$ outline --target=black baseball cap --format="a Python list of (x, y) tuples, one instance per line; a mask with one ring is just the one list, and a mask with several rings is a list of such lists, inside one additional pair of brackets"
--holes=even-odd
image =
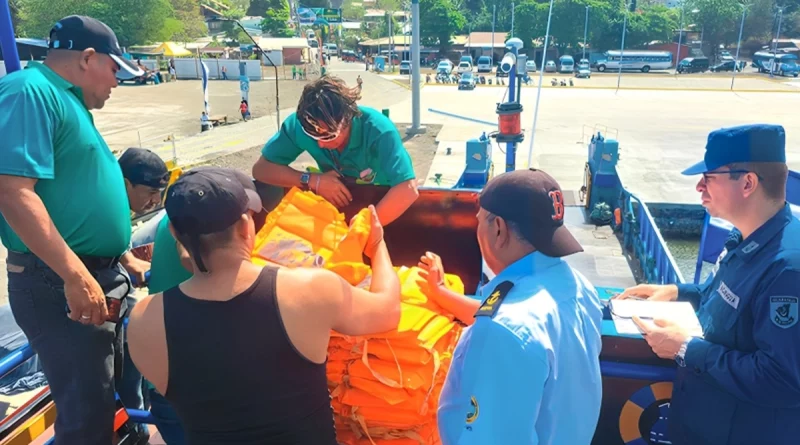
[(249, 210), (257, 213), (262, 210), (262, 204), (252, 180), (242, 173), (232, 169), (208, 167), (191, 170), (184, 174), (170, 187), (165, 206), (170, 222), (178, 233), (189, 237), (190, 245), (186, 246), (201, 272), (207, 272), (200, 255), (199, 236), (223, 231), (234, 224)]
[(81, 51), (92, 47), (96, 52), (105, 54), (112, 58), (122, 70), (135, 77), (141, 76), (145, 73), (136, 65), (124, 58), (115, 33), (104, 23), (91, 17), (76, 15), (71, 15), (58, 21), (50, 31), (48, 48), (53, 49)]
[(564, 204), (563, 193), (556, 180), (543, 171), (535, 169), (513, 171), (502, 174), (492, 179), (484, 188), (479, 199), (480, 206), (487, 211), (508, 221), (515, 223), (524, 238), (543, 254), (552, 257), (561, 257), (584, 251), (580, 244), (564, 225)]
[(164, 161), (156, 154), (149, 150), (135, 147), (131, 147), (126, 150), (118, 160), (124, 178), (134, 185), (143, 185), (159, 189), (163, 189), (168, 185), (170, 174)]

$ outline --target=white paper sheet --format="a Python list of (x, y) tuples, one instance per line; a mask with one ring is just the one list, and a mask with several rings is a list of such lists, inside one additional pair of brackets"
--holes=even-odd
[(624, 335), (636, 335), (642, 333), (637, 325), (633, 322), (632, 318), (635, 314), (644, 321), (651, 324), (655, 318), (671, 321), (681, 326), (688, 331), (689, 335), (697, 337), (703, 337), (702, 327), (690, 302), (674, 302), (648, 301), (629, 299), (627, 300), (613, 300), (609, 302), (611, 312), (617, 332)]

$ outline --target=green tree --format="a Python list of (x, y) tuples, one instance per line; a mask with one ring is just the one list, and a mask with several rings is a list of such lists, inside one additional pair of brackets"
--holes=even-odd
[(294, 36), (293, 30), (289, 28), (288, 24), (289, 18), (289, 5), (287, 0), (281, 0), (282, 5), (278, 8), (274, 8), (267, 10), (263, 20), (261, 21), (260, 26), (262, 31), (274, 37), (290, 37)]
[[(222, 23), (221, 29), (225, 34), (226, 37), (237, 43), (250, 41), (247, 35), (236, 23), (227, 21)], [(239, 20), (245, 15), (244, 11), (235, 8), (224, 12), (223, 14), (226, 19), (235, 20)]]
[(195, 0), (170, 0), (174, 13), (174, 17), (167, 20), (164, 26), (163, 34), (167, 35), (163, 40), (184, 41), (190, 41), (208, 34), (208, 29), (200, 9), (199, 2)]
[(699, 10), (694, 15), (696, 29), (701, 30), (703, 37), (703, 48), (712, 51), (708, 55), (712, 57), (716, 55), (720, 44), (726, 44), (737, 41), (741, 10), (738, 3), (730, 0), (689, 0), (686, 4), (686, 11)]
[(269, 10), (272, 5), (270, 0), (251, 0), (247, 9), (242, 9), (245, 10), (248, 16), (264, 16), (267, 10)]
[(360, 21), (364, 18), (365, 9), (362, 3), (351, 0), (346, 0), (342, 6), (342, 18), (356, 21)]
[(466, 22), (464, 16), (455, 6), (450, 0), (420, 0), (420, 37), (423, 45), (434, 46), (438, 45), (440, 53), (448, 50), (451, 45), (450, 39), (454, 33), (463, 28)]
[(249, 7), (251, 3), (251, 0), (231, 0), (231, 4), (234, 8), (239, 9), (243, 11), (248, 11)]

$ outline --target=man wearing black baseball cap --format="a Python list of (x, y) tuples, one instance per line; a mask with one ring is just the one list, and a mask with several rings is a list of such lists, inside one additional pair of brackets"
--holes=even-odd
[(162, 193), (168, 184), (170, 175), (165, 162), (156, 154), (146, 149), (131, 147), (124, 152), (118, 161), (124, 177), (131, 210), (136, 213), (143, 213), (153, 209), (160, 203)]
[(373, 261), (370, 290), (355, 288), (331, 271), (320, 269), (262, 267), (252, 263), (251, 254), (256, 238), (252, 213), (262, 207), (228, 169), (207, 168), (189, 171), (170, 187), (165, 206), (175, 238), (189, 250), (194, 275), (179, 285), (141, 300), (132, 311), (128, 328), (130, 356), (147, 379), (164, 395), (180, 416), (189, 443), (224, 443), (229, 445), (282, 442), (335, 445), (336, 440), (325, 368), (330, 333), (332, 329), (347, 335), (364, 335), (396, 329), (400, 312), (400, 286), (383, 238), (383, 229), (371, 205), (371, 230), (365, 252)]
[(602, 386), (599, 366), (602, 314), (601, 303), (593, 286), (578, 272), (570, 267), (562, 258), (583, 251), (582, 247), (564, 225), (565, 206), (562, 192), (556, 181), (543, 171), (531, 169), (505, 173), (491, 180), (480, 194), (477, 235), (483, 259), (496, 276), (480, 290), (481, 301), (452, 293), (443, 286), (444, 271), (439, 256), (429, 252), (420, 261), (430, 296), (470, 326), (461, 336), (439, 401), (438, 422), (442, 444), (535, 444), (537, 436), (555, 444), (587, 444), (591, 442), (600, 411)]
[(665, 320), (644, 321), (634, 318), (655, 354), (664, 359), (674, 359), (678, 364), (669, 417), (669, 439), (676, 444), (794, 444), (800, 435), (800, 322), (800, 223), (787, 200), (786, 133), (781, 125), (755, 124), (718, 129), (708, 135), (703, 160), (683, 171), (683, 175), (700, 175), (696, 188), (709, 215), (729, 221), (733, 227), (712, 271), (703, 284), (639, 285), (625, 290), (618, 298), (642, 297), (657, 301), (689, 301), (698, 310), (698, 318), (703, 328), (703, 337), (693, 337), (680, 326)]
[(123, 61), (112, 30), (92, 18), (72, 16), (60, 20), (51, 31), (47, 60), (0, 78), (0, 126), (3, 130), (3, 153), (0, 171), (0, 237), (8, 251), (9, 301), (16, 320), (39, 357), (58, 411), (55, 423), (55, 444), (107, 445), (113, 431), (115, 404), (113, 380), (122, 351), (121, 324), (109, 317), (109, 307), (126, 312), (125, 298), (132, 284), (119, 261), (131, 242), (131, 219), (124, 179), (117, 160), (94, 125), (91, 110), (102, 108), (117, 84), (116, 72), (131, 67)]

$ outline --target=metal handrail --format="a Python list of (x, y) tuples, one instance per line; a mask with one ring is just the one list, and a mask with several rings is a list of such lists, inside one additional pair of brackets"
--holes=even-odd
[[(645, 280), (650, 283), (661, 284), (677, 284), (685, 282), (684, 278), (665, 242), (647, 206), (643, 201), (622, 187), (623, 203), (626, 216), (623, 220), (623, 230), (625, 247), (633, 251), (639, 262)], [(638, 229), (638, 236), (634, 238), (632, 231), (635, 224)], [(633, 210), (633, 201), (638, 202), (638, 212)]]

